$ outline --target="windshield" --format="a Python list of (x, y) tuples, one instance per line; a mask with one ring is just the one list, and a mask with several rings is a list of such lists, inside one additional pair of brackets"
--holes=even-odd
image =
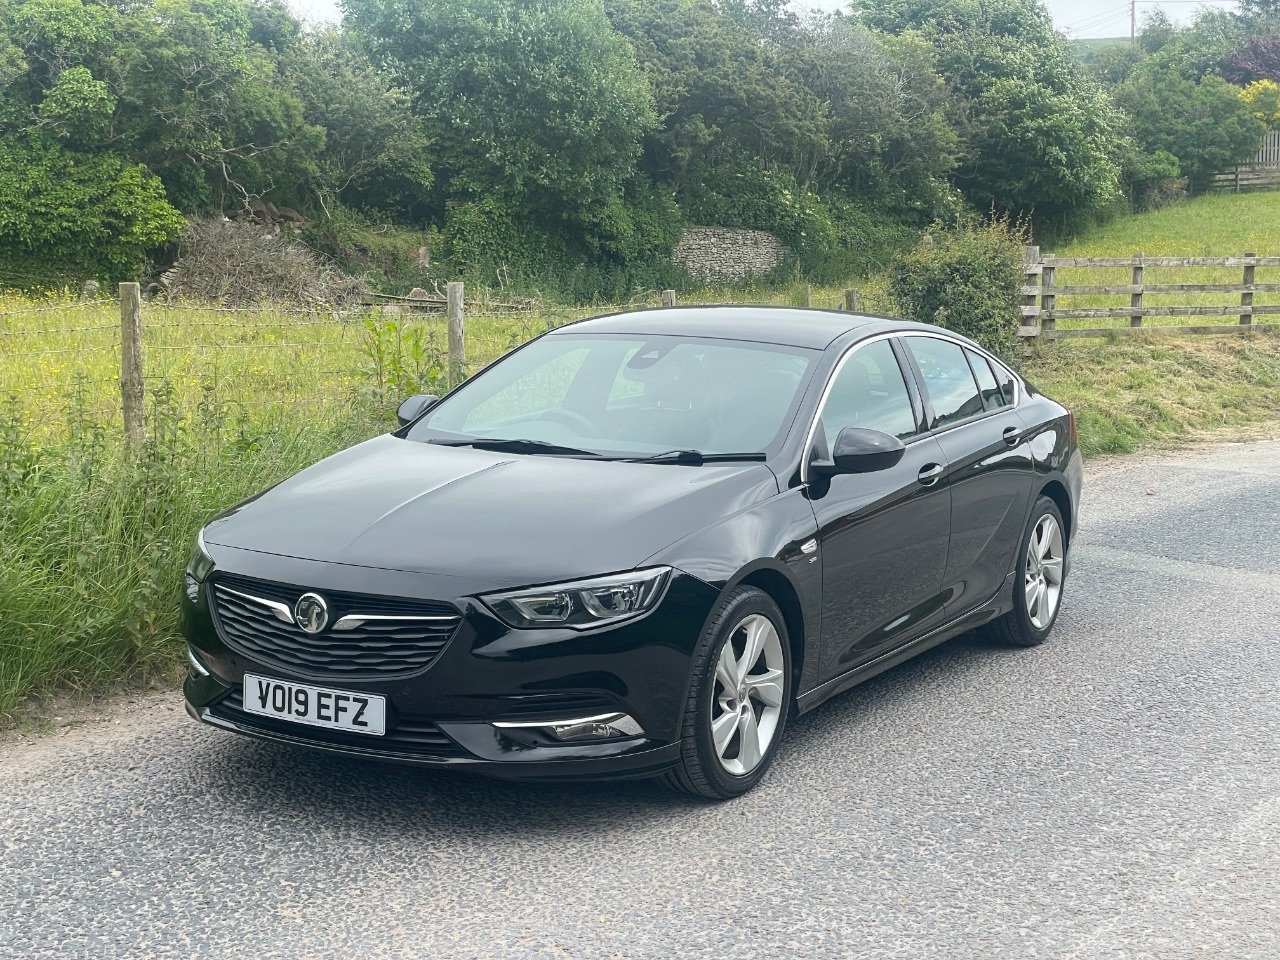
[(530, 440), (604, 456), (643, 457), (674, 450), (695, 450), (705, 454), (769, 452), (786, 434), (818, 351), (746, 342), (662, 336), (559, 334), (543, 337), (497, 363), (452, 394), (410, 429), (409, 438), (417, 441)]

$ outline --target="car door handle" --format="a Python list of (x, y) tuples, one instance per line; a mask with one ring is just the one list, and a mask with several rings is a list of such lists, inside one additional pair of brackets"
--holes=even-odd
[(945, 472), (945, 468), (938, 464), (928, 464), (919, 471), (918, 478), (920, 484), (924, 486), (931, 486), (935, 485)]
[(1017, 446), (1021, 439), (1021, 432), (1019, 428), (1015, 426), (1010, 426), (1004, 430), (1002, 435), (1005, 443), (1011, 447)]

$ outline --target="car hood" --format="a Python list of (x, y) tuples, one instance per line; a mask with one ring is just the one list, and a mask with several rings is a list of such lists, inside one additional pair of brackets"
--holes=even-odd
[(773, 472), (761, 463), (694, 466), (611, 462), (544, 456), (517, 455), (427, 444), (388, 435), (365, 442), (318, 463), (213, 520), (203, 534), (209, 544), (325, 562), (479, 579), (499, 585), (547, 582), (631, 569), (674, 541), (779, 492)]

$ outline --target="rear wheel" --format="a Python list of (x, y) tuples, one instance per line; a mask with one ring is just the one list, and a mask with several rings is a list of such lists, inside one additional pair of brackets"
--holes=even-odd
[(1034, 646), (1044, 643), (1056, 622), (1065, 583), (1065, 566), (1067, 541), (1062, 516), (1056, 504), (1049, 497), (1040, 497), (1037, 501), (1025, 534), (1013, 591), (1013, 610), (987, 626), (987, 631), (998, 640), (1016, 646)]
[(771, 597), (754, 587), (738, 587), (727, 596), (704, 633), (695, 656), (693, 676), (682, 726), (682, 752), (680, 765), (663, 776), (668, 785), (685, 792), (712, 799), (730, 799), (748, 791), (764, 778), (786, 724), (791, 695), (790, 650), (784, 619)]

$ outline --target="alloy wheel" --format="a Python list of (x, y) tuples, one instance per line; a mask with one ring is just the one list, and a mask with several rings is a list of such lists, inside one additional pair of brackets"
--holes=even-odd
[(1064, 553), (1061, 527), (1053, 516), (1044, 514), (1033, 528), (1027, 549), (1024, 576), (1025, 599), (1028, 617), (1036, 630), (1045, 630), (1052, 622), (1062, 595)]
[(734, 629), (722, 646), (715, 668), (714, 687), (710, 705), (712, 741), (721, 766), (732, 776), (747, 776), (760, 765), (777, 733), (783, 710), (785, 661), (778, 631), (768, 617), (753, 613), (743, 619)]

